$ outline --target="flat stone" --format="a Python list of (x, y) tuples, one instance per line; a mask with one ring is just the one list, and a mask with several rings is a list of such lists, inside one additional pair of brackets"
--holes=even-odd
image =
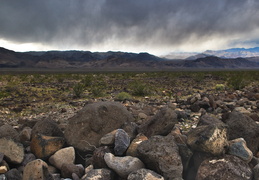
[(145, 167), (145, 166), (141, 160), (135, 157), (128, 156), (122, 157), (116, 157), (111, 153), (107, 153), (104, 155), (104, 159), (108, 167), (116, 172), (119, 176), (123, 178), (127, 178), (127, 177), (130, 173), (134, 171)]
[(253, 173), (249, 166), (249, 165), (239, 158), (238, 157), (229, 155), (226, 155), (222, 158), (210, 158), (202, 162), (198, 170), (197, 175), (195, 180), (208, 180), (206, 179), (215, 180), (248, 180), (252, 179), (253, 175)]
[(53, 178), (49, 172), (48, 170), (48, 166), (46, 162), (45, 162), (40, 159), (35, 159), (37, 160), (32, 161), (25, 166), (23, 174), (23, 180), (42, 180), (53, 180)]
[(176, 143), (175, 144), (174, 136), (170, 135), (164, 136), (153, 136), (149, 139), (141, 143), (138, 147), (139, 158), (144, 162), (148, 169), (153, 170), (158, 173), (162, 175), (165, 179), (178, 179), (182, 177), (183, 167), (180, 155), (179, 154), (179, 149)]
[(247, 148), (245, 140), (242, 138), (237, 138), (239, 139), (234, 139), (236, 140), (229, 141), (229, 145), (228, 154), (233, 155), (234, 155), (240, 158), (248, 163), (252, 160), (253, 156), (253, 154), (249, 148)]
[(32, 137), (31, 146), (30, 145), (32, 153), (38, 158), (42, 159), (46, 159), (50, 157), (52, 155), (57, 151), (62, 148), (65, 142), (64, 138), (60, 137), (55, 137), (47, 136), (39, 134), (36, 135)]
[(114, 151), (115, 155), (119, 156), (123, 155), (129, 146), (130, 144), (130, 138), (128, 134), (122, 129), (118, 129), (115, 134), (115, 141), (114, 145), (115, 143)]
[(140, 169), (131, 173), (128, 177), (127, 180), (164, 180), (164, 177), (163, 177), (155, 172), (154, 171), (142, 168), (143, 169)]
[(200, 151), (212, 154), (213, 155), (219, 155), (224, 154), (226, 148), (228, 144), (227, 133), (227, 128), (225, 124), (219, 123), (220, 124), (205, 125), (197, 127), (196, 128), (189, 131), (187, 138), (187, 144), (194, 150)]
[(18, 143), (11, 139), (1, 138), (0, 139), (0, 152), (4, 154), (7, 161), (11, 163), (18, 164), (19, 164), (23, 161), (24, 157), (24, 148), (22, 144)]
[(56, 167), (56, 168), (61, 169), (63, 163), (72, 164), (75, 162), (75, 151), (74, 147), (69, 147), (61, 149), (56, 152), (49, 158), (49, 162)]
[(99, 143), (100, 146), (110, 146), (114, 145), (115, 139), (115, 135), (117, 131), (117, 129), (113, 131), (104, 135), (100, 140)]

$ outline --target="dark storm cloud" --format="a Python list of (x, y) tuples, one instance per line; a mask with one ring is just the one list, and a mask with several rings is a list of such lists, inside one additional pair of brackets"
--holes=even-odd
[(155, 46), (164, 46), (181, 44), (191, 39), (204, 40), (218, 36), (228, 38), (237, 35), (241, 36), (250, 33), (259, 28), (259, 2), (256, 0), (43, 0), (28, 0), (24, 1), (18, 0), (0, 0), (0, 38), (11, 41), (20, 42), (51, 44), (57, 45), (62, 44), (75, 44), (87, 47), (96, 44), (100, 44), (109, 42), (124, 43), (131, 45), (140, 44), (147, 44)]

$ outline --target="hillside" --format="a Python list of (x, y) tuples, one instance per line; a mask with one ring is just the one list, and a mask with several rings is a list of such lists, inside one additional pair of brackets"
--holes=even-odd
[(224, 68), (222, 69), (231, 68), (259, 68), (258, 58), (241, 58), (231, 59), (221, 58), (214, 56), (197, 56), (196, 60), (170, 60), (163, 58), (158, 57), (147, 53), (139, 53), (117, 52), (101, 52), (79, 51), (64, 51), (20, 52), (11, 51), (4, 48), (0, 48), (0, 68), (35, 68), (58, 69), (63, 69), (70, 68), (74, 69), (95, 68), (103, 69), (108, 68), (115, 68), (124, 70), (129, 68), (132, 69), (142, 68), (149, 69), (168, 69), (170, 70), (182, 68)]

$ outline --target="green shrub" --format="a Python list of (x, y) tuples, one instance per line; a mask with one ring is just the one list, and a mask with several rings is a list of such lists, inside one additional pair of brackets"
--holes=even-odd
[(82, 95), (84, 91), (84, 85), (80, 83), (76, 84), (73, 88), (74, 95), (78, 98), (80, 98)]
[(120, 93), (116, 95), (115, 99), (121, 101), (125, 100), (129, 100), (132, 99), (131, 95), (129, 93), (125, 92), (120, 92)]
[(97, 86), (95, 86), (91, 88), (91, 90), (93, 97), (100, 97), (104, 96), (104, 93), (103, 89)]
[(137, 96), (146, 96), (151, 94), (151, 90), (150, 86), (149, 86), (145, 83), (139, 81), (135, 81), (131, 84), (132, 94), (132, 95)]
[(233, 75), (229, 78), (227, 83), (228, 85), (229, 86), (235, 90), (239, 90), (243, 88), (249, 84), (249, 80), (247, 79), (245, 74), (241, 72), (233, 74), (231, 74)]
[(216, 84), (215, 88), (217, 91), (221, 91), (225, 90), (225, 85), (223, 84)]

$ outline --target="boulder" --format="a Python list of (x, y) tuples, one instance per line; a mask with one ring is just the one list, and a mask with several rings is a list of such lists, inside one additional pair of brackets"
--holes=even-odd
[(154, 170), (156, 172), (160, 174), (166, 179), (173, 179), (182, 178), (183, 167), (182, 164), (181, 158), (179, 154), (179, 149), (177, 145), (173, 136), (169, 134), (170, 135), (164, 136), (153, 136), (149, 139), (141, 143), (138, 147), (139, 158), (144, 162), (148, 169)]
[(138, 132), (141, 133), (142, 133), (148, 137), (150, 137), (156, 135), (168, 135), (171, 131), (176, 123), (178, 123), (177, 115), (175, 111), (172, 108), (168, 107), (164, 107), (153, 117), (152, 118), (141, 125)]
[(209, 179), (210, 180), (219, 180), (217, 179), (224, 180), (234, 180), (232, 179), (239, 180), (251, 180), (253, 176), (253, 173), (249, 166), (249, 165), (239, 158), (238, 157), (229, 155), (225, 155), (224, 157), (220, 158), (210, 158), (203, 161), (199, 168), (197, 173), (196, 180), (205, 180)]
[(243, 138), (239, 138), (234, 140), (229, 141), (229, 145), (228, 154), (236, 156), (240, 158), (248, 163), (252, 160), (253, 156), (253, 154), (250, 149), (247, 148), (245, 140)]
[(122, 157), (116, 157), (111, 153), (107, 153), (104, 155), (104, 159), (108, 167), (113, 170), (122, 178), (127, 178), (128, 175), (132, 172), (145, 167), (145, 166), (141, 160), (135, 157), (128, 156)]
[(82, 180), (113, 180), (114, 178), (114, 174), (111, 170), (103, 168), (101, 169), (93, 169), (86, 173), (81, 179)]
[(57, 151), (62, 148), (65, 142), (64, 138), (60, 137), (54, 137), (37, 134), (32, 137), (32, 139), (30, 147), (32, 152), (37, 158), (44, 159), (48, 158), (52, 155)]
[(4, 138), (0, 138), (0, 152), (4, 154), (5, 155), (5, 159), (9, 162), (15, 164), (19, 164), (23, 161), (24, 157), (24, 148), (22, 144), (18, 143), (11, 139)]
[(198, 126), (206, 125), (217, 124), (222, 123), (223, 125), (223, 122), (214, 116), (206, 114), (201, 116), (197, 125)]
[(244, 139), (246, 142), (247, 146), (254, 154), (257, 153), (259, 146), (259, 125), (253, 120), (249, 117), (241, 113), (237, 112), (232, 112), (223, 116), (223, 120), (228, 126), (228, 130), (229, 140), (233, 140), (239, 138), (244, 138)]
[(227, 132), (227, 128), (225, 124), (219, 123), (220, 124), (205, 125), (197, 127), (194, 129), (190, 130), (187, 137), (187, 144), (194, 150), (209, 153), (213, 155), (220, 155), (225, 153), (226, 148), (228, 144)]
[(115, 155), (119, 156), (123, 155), (129, 146), (130, 144), (130, 138), (128, 134), (122, 129), (118, 129), (115, 134), (115, 136), (114, 151)]
[(60, 170), (62, 166), (63, 163), (72, 164), (75, 162), (75, 151), (73, 147), (69, 147), (61, 149), (56, 152), (49, 158), (49, 162), (53, 165)]
[(37, 121), (37, 122), (33, 127), (31, 133), (32, 137), (37, 134), (41, 134), (47, 136), (60, 137), (64, 137), (64, 135), (62, 131), (58, 126), (58, 125), (55, 121), (47, 119), (45, 119), (41, 120)]
[(143, 169), (140, 169), (131, 173), (128, 177), (127, 180), (164, 180), (164, 178), (162, 176), (151, 170), (146, 169), (142, 168)]
[(19, 133), (10, 125), (6, 125), (8, 124), (1, 126), (0, 129), (0, 138), (5, 138), (3, 137), (13, 139), (14, 141), (19, 142)]
[(53, 180), (53, 178), (51, 174), (50, 174), (48, 170), (48, 166), (46, 162), (45, 162), (40, 159), (35, 159), (37, 160), (32, 161), (25, 166), (23, 174), (23, 180), (33, 180), (40, 179)]
[(113, 102), (99, 102), (97, 103), (89, 104), (87, 105), (73, 117), (69, 119), (68, 125), (65, 131), (65, 137), (68, 144), (72, 146), (81, 151), (87, 152), (88, 151), (93, 151), (98, 145), (101, 138), (106, 134), (114, 130), (119, 128), (126, 122), (133, 121), (133, 117), (127, 109), (119, 103)]

